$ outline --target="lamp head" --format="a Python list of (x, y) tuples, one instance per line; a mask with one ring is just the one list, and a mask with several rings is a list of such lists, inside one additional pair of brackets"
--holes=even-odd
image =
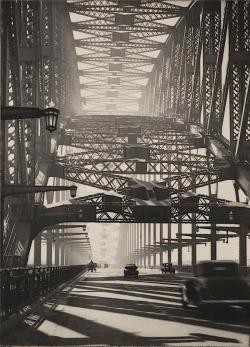
[(46, 125), (46, 130), (47, 130), (51, 132), (55, 131), (57, 128), (57, 122), (60, 111), (58, 109), (54, 108), (48, 108), (44, 110)]

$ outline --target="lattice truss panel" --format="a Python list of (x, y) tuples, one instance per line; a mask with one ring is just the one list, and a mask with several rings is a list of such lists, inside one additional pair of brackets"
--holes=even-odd
[[(73, 44), (72, 32), (69, 25), (65, 25), (69, 20), (65, 2), (37, 1), (5, 1), (1, 3), (3, 27), (1, 46), (3, 60), (1, 66), (2, 100), (2, 106), (31, 106), (45, 108), (52, 102), (60, 109), (62, 115), (72, 111), (72, 107), (80, 103), (79, 83), (77, 77), (77, 64)], [(50, 149), (50, 135), (46, 134), (45, 129), (44, 119), (39, 120), (18, 120), (5, 122), (5, 161), (4, 180), (5, 184), (35, 185), (36, 181), (36, 170), (41, 159), (47, 157)], [(18, 220), (21, 214), (26, 221), (32, 216), (35, 195), (27, 194), (19, 197), (22, 202), (18, 209), (9, 201), (5, 205), (5, 246), (4, 255), (16, 253), (23, 256), (27, 256), (27, 246), (30, 237), (27, 226), (26, 240), (22, 239), (22, 223)]]
[(242, 162), (250, 162), (249, 150), (250, 140), (249, 93), (249, 74), (250, 54), (249, 50), (250, 12), (250, 6), (249, 1), (197, 1), (184, 16), (166, 42), (164, 48), (158, 58), (158, 63), (149, 75), (149, 80), (143, 94), (142, 100), (144, 115), (153, 116), (163, 115), (167, 116), (175, 114), (184, 120), (202, 124), (206, 128), (208, 133), (217, 136), (225, 136), (229, 142), (232, 150)]
[[(153, 67), (159, 65), (158, 54), (164, 47), (164, 41), (173, 32), (175, 23), (186, 13), (186, 7), (179, 6), (178, 2), (170, 1), (133, 0), (129, 1), (117, 0), (85, 0), (81, 1), (68, 2), (68, 9), (71, 15), (72, 23), (78, 55), (80, 71), (79, 71), (81, 83), (83, 108), (86, 113), (101, 113), (136, 114), (140, 111), (141, 95)], [(191, 2), (187, 1), (186, 6)]]
[[(181, 197), (175, 197), (170, 200), (161, 201), (160, 203), (152, 203), (140, 205), (140, 201), (135, 201), (126, 197), (121, 197), (100, 193), (71, 200), (72, 205), (64, 205), (57, 207), (44, 208), (40, 216), (39, 224), (46, 226), (61, 223), (67, 219), (73, 222), (87, 221), (92, 222), (111, 222), (118, 223), (123, 222), (128, 223), (139, 222), (143, 222), (142, 216), (144, 215), (147, 222), (180, 223), (192, 223), (207, 224), (216, 219), (218, 223), (228, 223), (229, 219), (228, 214), (229, 210), (233, 213), (234, 219), (231, 218), (231, 224), (236, 224), (240, 221), (249, 222), (249, 206), (242, 204), (236, 206), (232, 206), (231, 202), (223, 199), (213, 198), (202, 195), (197, 195), (195, 203), (184, 202)], [(154, 216), (150, 215), (152, 209), (165, 212)], [(148, 217), (145, 216), (149, 213)]]
[[(71, 145), (78, 148), (79, 152), (60, 159), (65, 170), (66, 178), (73, 181), (105, 190), (118, 191), (123, 194), (133, 196), (134, 192), (142, 196), (136, 189), (140, 186), (142, 190), (154, 190), (154, 184), (159, 184), (169, 190), (169, 194), (175, 194), (179, 191), (183, 192), (225, 180), (234, 178), (234, 171), (227, 159), (219, 159), (212, 156), (208, 153), (198, 154), (199, 148), (205, 147), (203, 135), (199, 133), (192, 134), (186, 124), (171, 120), (165, 121), (159, 118), (154, 121), (149, 117), (126, 117), (112, 116), (106, 117), (100, 116), (72, 119), (73, 127), (79, 130), (67, 130), (65, 135), (71, 137)], [(137, 175), (144, 175), (143, 181), (137, 182), (133, 179)], [(145, 191), (143, 201), (151, 198)], [(127, 189), (132, 186), (132, 191)], [(153, 181), (153, 186), (149, 181)]]

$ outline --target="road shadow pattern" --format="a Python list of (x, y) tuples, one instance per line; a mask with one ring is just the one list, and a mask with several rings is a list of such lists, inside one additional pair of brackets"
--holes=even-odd
[[(209, 342), (214, 345), (218, 342), (228, 346), (240, 344), (240, 340), (230, 337), (231, 332), (249, 334), (249, 319), (241, 310), (228, 310), (219, 314), (211, 312), (210, 317), (203, 317), (197, 308), (182, 309), (179, 288), (184, 279), (180, 276), (162, 275), (149, 275), (141, 276), (137, 279), (125, 279), (120, 276), (103, 276), (99, 273), (85, 277), (83, 276), (65, 290), (60, 292), (47, 302), (44, 307), (28, 317), (16, 330), (2, 339), (3, 345), (16, 345), (23, 346), (34, 345), (38, 346), (63, 345), (115, 345), (119, 346), (132, 345), (148, 346), (187, 343), (191, 346), (198, 343)], [(147, 318), (163, 321), (168, 329), (168, 323), (188, 324), (197, 327), (197, 331), (185, 335), (167, 336), (143, 336), (117, 328), (115, 324), (104, 324), (97, 320), (90, 319), (86, 316), (78, 316), (61, 309), (65, 305), (76, 309), (96, 310), (110, 314), (119, 314), (126, 315), (129, 321), (131, 316), (143, 319)], [(57, 336), (38, 330), (45, 320), (71, 330), (84, 337), (65, 337)], [(201, 333), (201, 328), (219, 329), (225, 333), (219, 335)]]

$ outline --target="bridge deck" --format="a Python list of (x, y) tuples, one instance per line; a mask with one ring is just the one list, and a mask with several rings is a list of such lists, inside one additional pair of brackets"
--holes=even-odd
[(2, 339), (2, 345), (58, 345), (122, 345), (137, 345), (150, 346), (154, 345), (189, 346), (249, 346), (249, 323), (244, 312), (235, 309), (215, 317), (202, 317), (197, 308), (183, 309), (180, 302), (179, 286), (184, 279), (183, 275), (177, 274), (174, 278), (170, 275), (161, 276), (157, 270), (141, 270), (139, 278), (125, 280), (122, 276), (122, 270), (98, 269), (97, 273), (88, 273), (81, 276), (50, 299), (38, 310), (32, 314), (22, 323)]

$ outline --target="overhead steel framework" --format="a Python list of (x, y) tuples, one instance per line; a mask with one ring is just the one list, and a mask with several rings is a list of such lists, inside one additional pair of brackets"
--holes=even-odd
[[(26, 265), (31, 243), (39, 232), (45, 228), (49, 230), (58, 223), (77, 222), (168, 223), (178, 223), (178, 233), (182, 235), (182, 224), (192, 223), (192, 240), (196, 234), (196, 224), (210, 224), (212, 257), (216, 256), (217, 224), (240, 224), (240, 230), (249, 228), (249, 204), (241, 204), (239, 197), (239, 188), (249, 200), (250, 190), (250, 1), (187, 1), (185, 7), (178, 5), (178, 1), (130, 0), (108, 0), (54, 1), (43, 0), (39, 1), (2, 1), (1, 6), (2, 24), (1, 39), (1, 106), (31, 106), (46, 108), (53, 105), (60, 110), (60, 129), (54, 134), (46, 134), (43, 120), (34, 119), (1, 121), (1, 185), (46, 186), (50, 177), (60, 178), (101, 189), (110, 193), (83, 197), (61, 206), (44, 207), (44, 193), (25, 193), (14, 198), (2, 197), (1, 220), (1, 262), (7, 267), (10, 256), (19, 255), (22, 265)], [(236, 195), (235, 203), (219, 199), (211, 194), (211, 185), (227, 180), (233, 181)], [(195, 241), (174, 240), (169, 231), (168, 247), (177, 246), (179, 254), (183, 246), (190, 245), (195, 259)], [(140, 235), (136, 246), (127, 239), (131, 256), (146, 251), (150, 243), (142, 245)], [(238, 233), (241, 246), (241, 265), (246, 263), (246, 231)], [(61, 155), (61, 146), (72, 147), (72, 155)], [(201, 187), (208, 186), (208, 196), (194, 192)], [(162, 249), (154, 243), (154, 251), (162, 253)], [(156, 230), (153, 226), (153, 237), (151, 241), (155, 240)], [(165, 242), (160, 228), (162, 247)], [(178, 259), (181, 264), (181, 254)]]

